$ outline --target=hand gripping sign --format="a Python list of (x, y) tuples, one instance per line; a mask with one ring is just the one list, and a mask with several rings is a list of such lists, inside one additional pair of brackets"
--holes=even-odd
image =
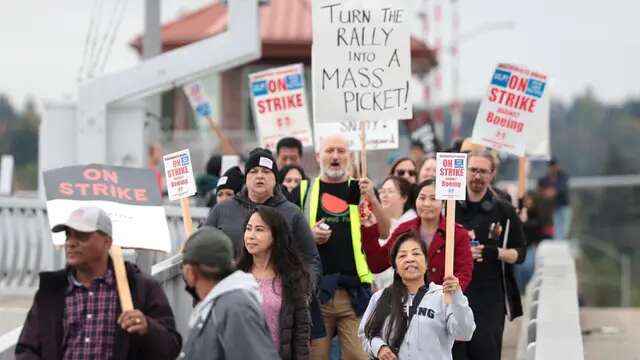
[(487, 93), (480, 106), (475, 122), (472, 136), (474, 143), (493, 148), (499, 151), (505, 151), (520, 157), (524, 156), (530, 137), (537, 137), (537, 129), (540, 129), (539, 123), (545, 121), (548, 114), (548, 106), (544, 106), (548, 96), (547, 81), (547, 75), (530, 70), (524, 67), (510, 64), (499, 64), (494, 73)]
[[(446, 232), (445, 255), (445, 277), (453, 275), (455, 235), (455, 200), (466, 200), (466, 187), (467, 155), (459, 153), (437, 153), (436, 160), (436, 199), (441, 200), (446, 200)], [(446, 304), (450, 304), (452, 300), (450, 293), (445, 293), (444, 300)]]
[[(120, 301), (123, 311), (132, 309), (131, 295), (125, 271), (121, 247), (128, 248), (156, 250), (166, 252), (172, 250), (165, 212), (154, 173), (148, 169), (120, 167), (97, 164), (82, 166), (73, 166), (44, 171), (43, 178), (47, 201), (47, 213), (50, 224), (58, 224), (66, 222), (72, 212), (81, 207), (98, 207), (105, 211), (112, 221), (113, 243), (111, 250)], [(61, 246), (65, 243), (65, 233), (53, 233), (52, 237), (54, 245)]]

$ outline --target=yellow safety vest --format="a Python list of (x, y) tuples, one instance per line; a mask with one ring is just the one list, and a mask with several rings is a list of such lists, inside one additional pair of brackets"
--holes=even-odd
[[(351, 234), (353, 252), (356, 268), (360, 281), (363, 283), (371, 284), (373, 281), (373, 275), (369, 269), (367, 263), (366, 258), (362, 249), (361, 238), (360, 217), (358, 205), (349, 205), (349, 211)], [(317, 213), (319, 200), (320, 184), (320, 179), (316, 177), (310, 190), (308, 188), (308, 180), (302, 180), (300, 184), (300, 196), (301, 204), (308, 219), (310, 227), (313, 228), (317, 220)], [(309, 191), (309, 197), (310, 201), (305, 204), (305, 197), (306, 199)], [(350, 184), (351, 179), (348, 180)]]

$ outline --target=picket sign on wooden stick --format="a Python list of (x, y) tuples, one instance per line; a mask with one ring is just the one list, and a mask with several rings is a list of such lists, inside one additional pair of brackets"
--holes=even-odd
[(361, 178), (360, 169), (360, 152), (358, 151), (353, 151), (352, 154), (354, 161), (355, 178)]
[(360, 126), (360, 135), (361, 151), (360, 156), (361, 154), (361, 176), (366, 178), (367, 174), (367, 153), (366, 142), (365, 123), (361, 121)]
[(521, 203), (526, 191), (527, 175), (527, 171), (528, 161), (526, 157), (520, 157), (518, 164), (518, 188), (517, 197), (518, 195), (519, 206), (522, 206)]
[(188, 197), (185, 197), (180, 199), (180, 204), (182, 212), (183, 219), (183, 223), (186, 237), (188, 238), (192, 234), (193, 230), (192, 216), (191, 213)]
[[(446, 200), (446, 225), (445, 260), (445, 266), (444, 277), (453, 276), (454, 262), (455, 226), (455, 208), (456, 200)], [(452, 295), (448, 292), (444, 292), (444, 304), (452, 304)]]
[(111, 256), (113, 263), (116, 281), (119, 300), (120, 300), (121, 308), (123, 312), (133, 310), (133, 306), (131, 292), (126, 272), (122, 250), (120, 246), (116, 245), (111, 245)]
[[(454, 275), (455, 223), (456, 200), (466, 200), (466, 177), (467, 155), (463, 153), (436, 153), (436, 199), (446, 201), (446, 226), (445, 249), (445, 256), (444, 277), (446, 278)], [(443, 302), (446, 304), (451, 304), (454, 298), (449, 290), (443, 293)]]
[(209, 127), (219, 139), (222, 146), (223, 154), (226, 155), (233, 155), (237, 154), (234, 147), (229, 140), (224, 134), (222, 130), (213, 120), (212, 116), (207, 116), (207, 120)]

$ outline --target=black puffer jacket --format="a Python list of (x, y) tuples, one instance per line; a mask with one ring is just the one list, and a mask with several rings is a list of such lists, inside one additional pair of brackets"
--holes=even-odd
[(288, 301), (284, 300), (282, 304), (280, 315), (280, 348), (279, 353), (283, 360), (295, 360), (308, 359), (310, 354), (309, 344), (310, 340), (311, 321), (308, 302), (299, 301), (297, 304), (293, 301)]

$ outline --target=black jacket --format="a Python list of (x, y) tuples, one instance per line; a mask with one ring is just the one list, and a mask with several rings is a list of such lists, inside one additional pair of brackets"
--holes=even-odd
[[(509, 220), (509, 232), (505, 248), (515, 249), (518, 253), (517, 264), (522, 263), (526, 255), (526, 243), (521, 222), (512, 205), (496, 196), (489, 190), (480, 203), (474, 204), (459, 200), (456, 205), (456, 221), (466, 228), (475, 232), (476, 240), (485, 246), (482, 262), (475, 262), (472, 279), (465, 293), (474, 312), (480, 310), (486, 306), (503, 306), (505, 299), (508, 306), (510, 320), (522, 315), (522, 304), (515, 278), (512, 264), (503, 263), (497, 259), (498, 247), (502, 247), (506, 230), (507, 220)], [(499, 223), (502, 228), (502, 232), (498, 237), (490, 236), (490, 228), (492, 223)]]
[[(145, 314), (148, 325), (148, 332), (145, 336), (131, 335), (125, 332), (118, 324), (113, 324), (116, 328), (114, 343), (114, 360), (151, 360), (174, 359), (178, 356), (181, 346), (181, 337), (175, 328), (174, 317), (165, 294), (157, 281), (142, 272), (134, 265), (126, 263), (127, 276), (129, 281), (134, 308)], [(38, 359), (57, 360), (63, 358), (63, 318), (65, 303), (65, 292), (68, 286), (67, 270), (40, 273), (40, 284), (35, 296), (33, 304), (28, 314), (16, 347), (16, 360), (34, 360)], [(118, 315), (122, 311), (118, 303)]]
[(310, 350), (309, 346), (311, 327), (311, 321), (309, 309), (309, 305), (306, 303), (283, 300), (280, 315), (279, 323), (280, 327), (280, 348), (279, 353), (283, 360), (293, 360), (308, 359), (310, 355)]

